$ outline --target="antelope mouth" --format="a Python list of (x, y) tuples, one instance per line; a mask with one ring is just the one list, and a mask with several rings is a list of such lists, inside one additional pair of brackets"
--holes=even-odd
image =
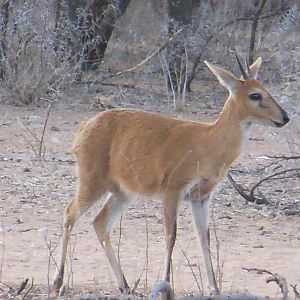
[(283, 123), (278, 122), (273, 120), (269, 120), (276, 126), (274, 127), (280, 128), (287, 124), (287, 122)]

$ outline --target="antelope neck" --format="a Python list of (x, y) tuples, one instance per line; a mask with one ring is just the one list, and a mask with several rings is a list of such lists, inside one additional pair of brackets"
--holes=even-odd
[(248, 139), (250, 131), (251, 125), (251, 121), (242, 118), (240, 113), (239, 108), (231, 96), (227, 100), (222, 110), (218, 119), (213, 123), (212, 128), (213, 133), (216, 139), (222, 147), (223, 151), (230, 151), (235, 156), (234, 159), (238, 156), (245, 141)]

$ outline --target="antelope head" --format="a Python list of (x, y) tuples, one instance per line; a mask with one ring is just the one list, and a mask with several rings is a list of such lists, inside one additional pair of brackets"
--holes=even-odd
[(206, 64), (215, 75), (221, 84), (229, 90), (230, 97), (235, 103), (241, 121), (245, 120), (252, 123), (261, 123), (272, 126), (281, 127), (285, 125), (289, 122), (289, 118), (286, 112), (273, 98), (268, 92), (263, 84), (256, 79), (262, 61), (261, 57), (257, 58), (255, 62), (250, 66), (247, 67), (247, 73), (244, 69), (237, 56), (236, 57), (242, 74), (242, 78), (237, 78), (231, 73), (223, 69), (213, 65), (205, 61)]

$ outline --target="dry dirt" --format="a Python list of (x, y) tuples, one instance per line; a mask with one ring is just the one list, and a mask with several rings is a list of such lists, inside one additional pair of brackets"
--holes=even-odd
[[(4, 284), (17, 288), (24, 278), (34, 278), (34, 289), (46, 296), (48, 283), (52, 283), (56, 262), (49, 255), (49, 249), (54, 250), (53, 257), (58, 260), (58, 245), (61, 233), (63, 210), (74, 190), (76, 180), (75, 175), (73, 157), (70, 151), (73, 138), (79, 123), (95, 114), (95, 111), (55, 106), (51, 112), (45, 136), (45, 159), (38, 160), (33, 150), (38, 148), (31, 133), (41, 134), (47, 108), (2, 106), (0, 112), (0, 167), (1, 196), (0, 215), (0, 298), (9, 290)], [(290, 284), (300, 284), (300, 216), (287, 216), (278, 209), (254, 205), (244, 206), (241, 198), (226, 180), (214, 198), (213, 211), (215, 227), (220, 245), (220, 262), (223, 276), (222, 281), (222, 290), (230, 292), (247, 291), (280, 299), (280, 292), (274, 283), (265, 284), (266, 276), (244, 271), (242, 267), (264, 268), (284, 276)], [(164, 255), (164, 241), (160, 203), (144, 199), (143, 203), (132, 205), (124, 215), (122, 222), (122, 236), (120, 244), (120, 255), (122, 267), (131, 286), (140, 278), (138, 291), (147, 292), (161, 278)], [(69, 277), (69, 283), (72, 291), (110, 291), (117, 294), (116, 284), (107, 261), (91, 225), (93, 218), (99, 210), (100, 204), (81, 218), (73, 234), (68, 266), (72, 271)], [(189, 204), (184, 202), (180, 208), (178, 238), (175, 248), (173, 264), (174, 284), (176, 295), (199, 293), (191, 268), (199, 281), (202, 274), (204, 293), (208, 293), (201, 251), (195, 238), (190, 213)], [(239, 160), (234, 164), (233, 169), (254, 170), (267, 162), (264, 155), (268, 154), (291, 155), (291, 143), (286, 143), (299, 135), (299, 117), (295, 117), (288, 126), (280, 130), (254, 126), (251, 138)], [(299, 181), (290, 179), (283, 181), (273, 181), (264, 187), (264, 192), (274, 201), (299, 201), (300, 187)], [(117, 250), (119, 234), (119, 224), (112, 235)], [(236, 174), (236, 178), (244, 185), (249, 184), (248, 177)], [(216, 261), (216, 239), (212, 236), (212, 247)], [(205, 120), (216, 116), (203, 115)], [(190, 259), (188, 263), (182, 251)], [(290, 298), (294, 298), (290, 287)]]

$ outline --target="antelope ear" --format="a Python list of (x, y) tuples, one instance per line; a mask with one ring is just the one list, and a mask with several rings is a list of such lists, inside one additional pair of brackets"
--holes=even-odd
[(260, 68), (262, 62), (262, 58), (260, 57), (258, 57), (254, 63), (248, 68), (250, 68), (251, 76), (252, 78), (256, 79)]
[(240, 80), (237, 78), (231, 73), (206, 61), (203, 61), (217, 78), (222, 85), (226, 88), (232, 93), (235, 94), (237, 90), (238, 86), (238, 84)]

